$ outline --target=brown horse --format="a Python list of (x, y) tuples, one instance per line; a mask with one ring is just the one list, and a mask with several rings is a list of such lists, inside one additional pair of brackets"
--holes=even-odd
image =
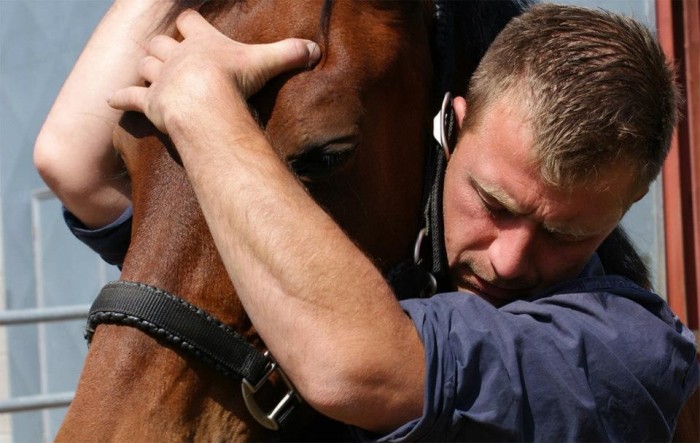
[[(243, 42), (268, 42), (291, 36), (317, 40), (322, 47), (323, 59), (313, 70), (294, 73), (273, 81), (250, 101), (273, 146), (283, 153), (313, 195), (382, 269), (411, 256), (421, 217), (424, 173), (431, 118), (437, 103), (433, 94), (435, 45), (430, 40), (437, 25), (432, 2), (396, 1), (251, 0), (244, 2), (207, 2), (198, 10), (228, 36)], [(278, 435), (260, 426), (251, 416), (241, 398), (239, 381), (225, 376), (192, 355), (134, 328), (102, 324), (95, 332), (74, 399), (57, 437), (60, 441), (107, 440), (129, 441), (317, 439), (341, 439), (343, 427), (310, 413), (294, 433)], [(131, 244), (123, 265), (122, 280), (143, 282), (182, 297), (234, 328), (256, 346), (263, 349), (242, 308), (217, 253), (196, 200), (169, 141), (139, 114), (126, 114), (115, 134), (115, 145), (125, 161), (132, 182), (133, 220)], [(456, 30), (454, 51), (459, 57), (457, 80), (462, 87), (489, 41), (519, 8), (513, 2), (466, 2), (459, 7), (463, 16), (453, 20), (464, 25)], [(171, 14), (196, 5), (186, 1)]]

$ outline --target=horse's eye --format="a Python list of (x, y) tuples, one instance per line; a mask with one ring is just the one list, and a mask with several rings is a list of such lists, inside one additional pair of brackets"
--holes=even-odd
[(290, 156), (288, 160), (291, 169), (301, 178), (313, 181), (322, 180), (328, 178), (342, 170), (350, 164), (356, 150), (356, 145), (352, 142), (348, 140), (339, 140), (319, 146), (313, 146), (303, 150), (301, 153)]

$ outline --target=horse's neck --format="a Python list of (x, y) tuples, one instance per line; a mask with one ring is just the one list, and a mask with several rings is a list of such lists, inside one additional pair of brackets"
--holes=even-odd
[[(223, 441), (267, 440), (266, 434), (252, 419), (244, 407), (237, 381), (225, 377), (191, 356), (132, 327), (108, 325), (100, 325), (95, 332), (76, 396), (59, 435), (59, 440), (70, 441), (73, 436), (93, 435), (102, 440), (136, 441), (198, 439), (217, 440), (216, 435)], [(178, 166), (168, 158), (162, 157), (153, 164), (156, 168), (148, 177), (134, 177), (133, 190), (134, 206), (133, 237), (122, 271), (122, 280), (136, 281), (162, 288), (211, 313), (243, 334), (256, 338), (221, 263), (191, 189)], [(91, 428), (95, 433), (85, 434), (86, 427)]]
[(247, 333), (250, 327), (249, 323), (217, 251), (192, 189), (182, 169), (163, 151), (149, 164), (153, 171), (146, 177), (134, 178), (133, 188), (134, 214), (131, 245), (122, 269), (121, 280), (134, 281), (158, 287), (178, 296), (203, 309), (226, 323), (235, 326), (240, 333)]
[(266, 432), (252, 422), (238, 394), (237, 385), (195, 360), (191, 359), (133, 328), (113, 325), (103, 325), (97, 328), (76, 394), (56, 441), (84, 441), (86, 435), (101, 441), (262, 441), (268, 439)]

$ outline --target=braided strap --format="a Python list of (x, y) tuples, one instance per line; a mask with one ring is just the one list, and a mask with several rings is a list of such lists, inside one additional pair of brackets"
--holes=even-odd
[(187, 351), (227, 376), (245, 379), (254, 384), (260, 383), (272, 364), (271, 358), (258, 351), (238, 333), (206, 312), (175, 296), (155, 287), (139, 283), (123, 281), (115, 281), (104, 286), (91, 307), (84, 336), (89, 344), (97, 326), (103, 323), (120, 324), (138, 328), (152, 337), (164, 340), (174, 347)]
[[(261, 353), (231, 328), (201, 309), (161, 289), (140, 283), (124, 281), (115, 281), (104, 286), (91, 307), (85, 331), (85, 337), (89, 345), (98, 325), (104, 323), (124, 325), (137, 328), (149, 335), (190, 353), (226, 376), (240, 378), (243, 398), (250, 413), (264, 427), (277, 431), (288, 431), (299, 425), (296, 421), (302, 400), (277, 364), (268, 353)], [(285, 383), (287, 392), (269, 414), (262, 410), (255, 399), (255, 393), (268, 382), (270, 375), (276, 371)]]

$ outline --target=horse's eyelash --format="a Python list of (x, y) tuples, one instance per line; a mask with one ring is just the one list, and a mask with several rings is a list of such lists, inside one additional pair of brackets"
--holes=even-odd
[(350, 159), (353, 153), (353, 149), (334, 150), (330, 152), (323, 147), (308, 150), (296, 156), (290, 157), (288, 160), (290, 167), (297, 175), (304, 176), (309, 176), (322, 175), (331, 171), (335, 168), (343, 165)]

